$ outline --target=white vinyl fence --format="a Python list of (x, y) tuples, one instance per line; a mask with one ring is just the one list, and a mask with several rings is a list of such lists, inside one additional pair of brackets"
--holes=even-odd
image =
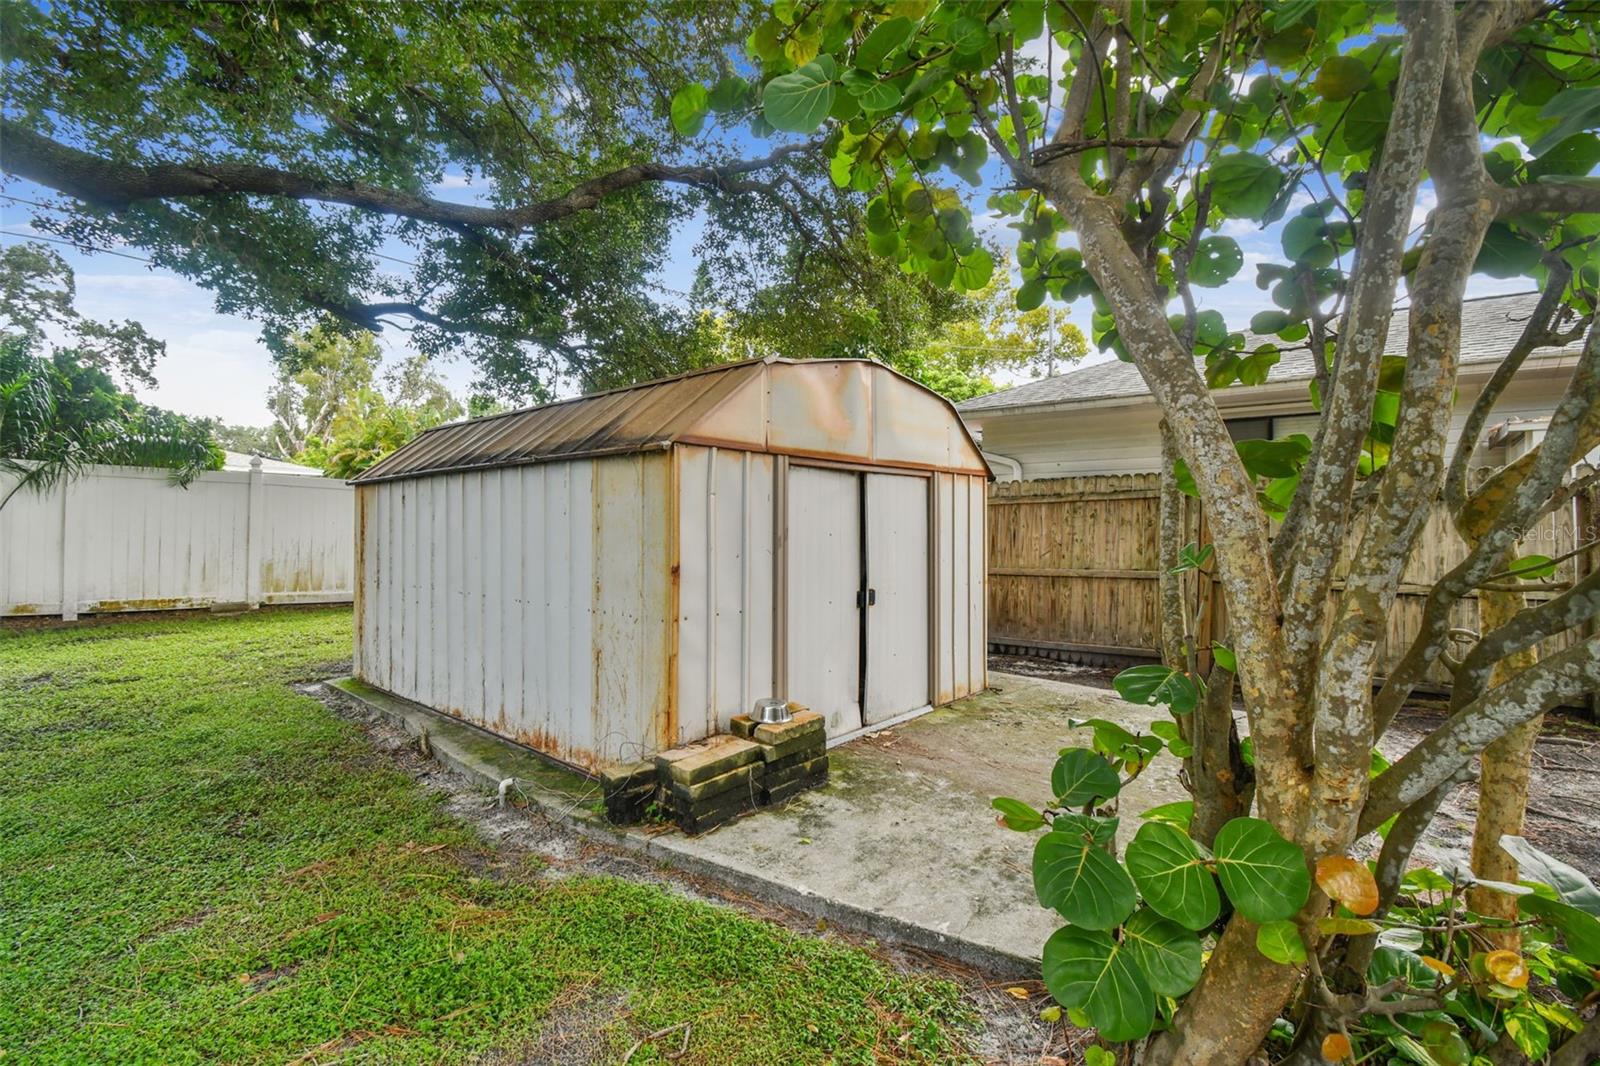
[[(205, 472), (186, 487), (174, 486), (165, 470), (106, 466), (42, 495), (24, 488), (0, 512), (0, 616), (58, 615), (70, 620), (82, 613), (185, 609), (227, 604), (249, 605), (348, 601), (352, 599), (354, 551), (354, 489), (337, 479), (265, 473), (261, 470)], [(0, 475), (0, 497), (16, 482)]]

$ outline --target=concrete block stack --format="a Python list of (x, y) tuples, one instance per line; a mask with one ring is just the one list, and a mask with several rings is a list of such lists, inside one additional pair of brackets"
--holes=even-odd
[(603, 770), (600, 776), (607, 819), (615, 824), (627, 825), (642, 822), (648, 815), (650, 806), (657, 801), (659, 786), (659, 772), (654, 760), (646, 760)]
[(662, 792), (663, 806), (669, 810), (675, 822), (687, 833), (698, 834), (714, 828), (755, 807), (763, 768), (760, 748), (752, 742), (728, 735), (718, 735), (697, 743), (658, 754), (656, 758)]
[(797, 706), (790, 721), (782, 723), (758, 723), (744, 715), (733, 718), (731, 732), (658, 754), (654, 759), (608, 770), (601, 774), (607, 816), (614, 823), (629, 824), (645, 820), (654, 804), (688, 834), (703, 833), (757, 807), (781, 803), (803, 790), (826, 784), (828, 773), (824, 719), (818, 714)]
[(764, 765), (759, 802), (764, 806), (780, 803), (801, 791), (826, 784), (828, 772), (824, 721), (821, 715), (800, 707), (794, 711), (790, 721), (782, 723), (757, 723), (745, 715), (733, 719), (732, 728), (735, 735), (744, 735), (760, 746)]

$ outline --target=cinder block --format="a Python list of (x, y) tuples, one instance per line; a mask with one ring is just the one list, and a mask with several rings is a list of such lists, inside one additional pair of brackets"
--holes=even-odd
[(764, 764), (758, 760), (725, 773), (688, 785), (673, 780), (668, 787), (673, 801), (680, 804), (693, 805), (708, 801), (730, 791), (742, 791), (753, 795), (763, 776)]
[(676, 822), (687, 835), (697, 835), (707, 832), (731, 821), (754, 808), (749, 805), (744, 805), (711, 812), (679, 817)]
[(687, 801), (669, 792), (664, 794), (667, 804), (674, 814), (680, 816), (699, 816), (728, 809), (744, 809), (754, 806), (759, 796), (759, 789), (751, 788), (743, 790), (733, 790), (696, 801)]
[(756, 727), (755, 721), (748, 715), (741, 714), (733, 717), (730, 722), (730, 732), (735, 736), (741, 739), (750, 740)]
[(735, 789), (693, 804), (685, 804), (675, 797), (669, 797), (669, 806), (673, 814), (673, 820), (688, 833), (697, 833), (724, 823), (732, 818), (756, 808), (759, 800), (759, 790), (741, 790)]
[(791, 738), (776, 744), (762, 743), (759, 748), (761, 757), (768, 765), (797, 757), (802, 760), (813, 758), (826, 753), (825, 735), (820, 731)]
[(825, 725), (823, 717), (807, 709), (794, 714), (789, 722), (777, 723), (761, 723), (755, 725), (752, 737), (755, 741), (766, 745), (779, 746), (798, 738), (816, 736), (818, 742), (825, 743), (824, 729)]
[(821, 758), (826, 758), (826, 748), (824, 747), (819, 751), (815, 749), (805, 750), (765, 763), (765, 776), (783, 773)]
[(621, 792), (645, 785), (654, 785), (658, 779), (658, 767), (652, 759), (601, 769), (600, 778), (603, 794), (608, 796), (616, 792)]
[(781, 769), (776, 768), (778, 764), (769, 764), (761, 780), (762, 787), (774, 788), (787, 784), (795, 780), (827, 775), (829, 764), (828, 755), (820, 756), (795, 762)]
[(659, 772), (653, 760), (602, 769), (600, 776), (604, 805), (608, 819), (616, 824), (633, 824), (643, 820), (647, 809), (654, 800), (659, 789)]
[(644, 820), (649, 807), (655, 802), (660, 794), (660, 786), (653, 781), (624, 790), (618, 790), (605, 796), (604, 805), (607, 817), (612, 823), (622, 825), (635, 824)]
[(657, 754), (655, 762), (667, 779), (685, 785), (693, 785), (752, 763), (762, 758), (762, 748), (754, 743), (729, 735), (717, 735), (696, 743)]
[(768, 806), (783, 802), (802, 792), (825, 785), (828, 778), (826, 771), (820, 774), (798, 777), (778, 786), (764, 786), (761, 793), (761, 806)]

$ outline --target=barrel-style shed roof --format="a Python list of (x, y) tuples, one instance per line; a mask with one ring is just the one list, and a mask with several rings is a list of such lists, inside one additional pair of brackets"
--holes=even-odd
[(674, 377), (430, 429), (353, 479), (358, 483), (668, 448), (679, 442), (895, 467), (989, 474), (988, 467), (959, 414), (946, 398), (876, 362), (856, 359), (794, 360), (771, 357), (709, 367)]

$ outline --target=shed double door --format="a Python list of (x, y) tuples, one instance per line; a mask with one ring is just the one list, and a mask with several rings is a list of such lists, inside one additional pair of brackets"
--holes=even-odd
[(928, 478), (795, 465), (789, 467), (787, 505), (787, 662), (789, 698), (826, 715), (829, 736), (838, 736), (924, 707), (930, 702), (929, 541)]

